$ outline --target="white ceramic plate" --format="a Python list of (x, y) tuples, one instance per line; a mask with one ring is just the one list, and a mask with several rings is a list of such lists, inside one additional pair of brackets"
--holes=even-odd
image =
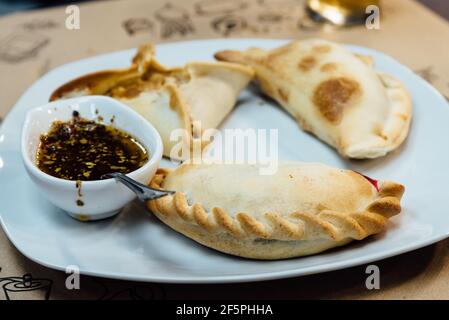
[[(25, 113), (29, 108), (47, 102), (49, 95), (56, 87), (77, 76), (97, 70), (128, 66), (135, 50), (122, 51), (95, 57), (68, 64), (53, 70), (34, 84), (19, 100), (2, 125), (0, 133), (0, 216), (2, 225), (12, 243), (27, 257), (48, 267), (63, 270), (69, 265), (77, 265), (83, 274), (123, 279), (182, 283), (252, 281), (297, 276), (345, 268), (385, 258), (425, 246), (449, 236), (449, 210), (446, 203), (449, 198), (449, 107), (446, 101), (434, 88), (392, 58), (371, 49), (349, 46), (351, 50), (373, 56), (378, 70), (389, 72), (404, 82), (413, 95), (414, 119), (409, 137), (402, 147), (385, 157), (377, 160), (351, 162), (343, 159), (332, 149), (300, 130), (293, 119), (271, 102), (264, 104), (257, 103), (262, 99), (248, 90), (242, 94), (242, 101), (220, 128), (279, 128), (280, 158), (307, 161), (319, 161), (333, 166), (356, 169), (373, 177), (395, 180), (407, 186), (403, 202), (404, 212), (393, 219), (388, 232), (351, 245), (314, 256), (273, 262), (247, 260), (225, 255), (204, 247), (164, 226), (148, 213), (142, 204), (134, 201), (116, 218), (100, 222), (82, 223), (74, 220), (43, 199), (26, 174), (20, 157), (20, 134)], [(157, 55), (163, 63), (171, 65), (182, 64), (190, 60), (211, 60), (214, 52), (228, 48), (243, 49), (253, 45), (268, 48), (284, 44), (281, 40), (231, 39), (227, 40), (192, 41), (158, 45)]]

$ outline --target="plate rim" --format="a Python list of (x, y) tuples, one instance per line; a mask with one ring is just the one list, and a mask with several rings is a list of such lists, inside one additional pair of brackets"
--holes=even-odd
[[(144, 276), (120, 273), (108, 273), (85, 270), (80, 267), (80, 274), (89, 276), (132, 281), (154, 282), (161, 283), (227, 283), (244, 282), (265, 281), (295, 277), (328, 272), (352, 267), (389, 258), (398, 255), (413, 251), (427, 246), (449, 237), (449, 230), (440, 233), (423, 241), (419, 241), (411, 245), (403, 245), (390, 250), (384, 253), (375, 253), (356, 258), (341, 260), (343, 261), (329, 262), (323, 265), (318, 265), (280, 271), (258, 272), (254, 274), (214, 276), (189, 276), (191, 277), (181, 276), (170, 277), (160, 276), (154, 277), (150, 274)], [(120, 50), (92, 56), (66, 63), (56, 67), (35, 81), (25, 90), (5, 117), (0, 127), (0, 137), (4, 132), (4, 124), (9, 122), (11, 118), (17, 111), (19, 105), (29, 91), (38, 83), (43, 82), (54, 73), (61, 72), (61, 69), (68, 68), (73, 64), (85, 63), (89, 60), (99, 59), (114, 54), (122, 54), (135, 52), (136, 48)], [(356, 51), (370, 51), (380, 56), (384, 59), (389, 60), (397, 65), (407, 72), (419, 82), (419, 85), (430, 92), (449, 107), (449, 104), (445, 97), (433, 86), (421, 77), (415, 73), (408, 67), (389, 55), (381, 51), (368, 47), (345, 43), (341, 43), (345, 46)], [(45, 267), (64, 272), (66, 267), (44, 261), (31, 255), (18, 245), (14, 238), (3, 217), (2, 210), (0, 212), (0, 224), (9, 240), (19, 252), (29, 259)], [(236, 38), (226, 39), (217, 38), (213, 39), (201, 39), (155, 44), (159, 46), (197, 42), (226, 41), (272, 41), (285, 42), (293, 40), (291, 39), (259, 38)]]
[[(291, 278), (324, 273), (346, 269), (376, 261), (378, 261), (420, 249), (449, 237), (449, 233), (432, 238), (429, 238), (428, 241), (417, 243), (413, 246), (405, 245), (382, 255), (374, 254), (354, 259), (331, 263), (323, 266), (313, 266), (305, 268), (288, 270), (273, 272), (266, 272), (249, 275), (204, 276), (200, 278), (198, 277), (167, 277), (138, 276), (115, 273), (103, 273), (81, 269), (80, 267), (79, 271), (80, 275), (90, 276), (111, 279), (141, 282), (147, 282), (177, 284), (206, 284), (235, 283), (269, 281), (273, 280)], [(38, 258), (32, 257), (22, 250), (10, 236), (9, 230), (4, 224), (2, 216), (0, 212), (0, 224), (9, 240), (20, 253), (32, 261), (38, 264), (51, 269), (63, 272), (67, 270), (64, 266), (48, 263)], [(292, 258), (293, 259), (299, 259), (302, 257)], [(305, 269), (307, 271), (298, 272)]]

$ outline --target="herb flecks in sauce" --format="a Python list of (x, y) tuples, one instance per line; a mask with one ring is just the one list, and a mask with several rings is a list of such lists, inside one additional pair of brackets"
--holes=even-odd
[(111, 126), (81, 118), (76, 110), (71, 120), (66, 122), (55, 121), (47, 134), (41, 136), (36, 160), (38, 168), (44, 172), (53, 176), (64, 179), (85, 181), (98, 180), (106, 173), (118, 172), (126, 174), (139, 168), (147, 162), (149, 157), (147, 151), (138, 140), (127, 133)]

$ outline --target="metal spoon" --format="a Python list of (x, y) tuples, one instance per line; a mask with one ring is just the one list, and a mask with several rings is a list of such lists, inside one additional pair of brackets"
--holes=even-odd
[(110, 173), (102, 175), (101, 179), (108, 178), (113, 178), (126, 186), (134, 192), (141, 201), (145, 201), (157, 199), (161, 197), (175, 193), (177, 191), (161, 190), (155, 189), (147, 186), (121, 173), (115, 172), (117, 173)]

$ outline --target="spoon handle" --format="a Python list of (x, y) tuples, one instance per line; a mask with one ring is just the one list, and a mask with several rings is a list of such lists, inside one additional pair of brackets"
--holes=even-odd
[(117, 172), (118, 173), (109, 173), (102, 176), (102, 178), (113, 178), (126, 186), (134, 192), (141, 201), (145, 201), (157, 199), (161, 197), (175, 193), (175, 191), (161, 190), (155, 189), (147, 186), (133, 179), (132, 179), (125, 175)]

